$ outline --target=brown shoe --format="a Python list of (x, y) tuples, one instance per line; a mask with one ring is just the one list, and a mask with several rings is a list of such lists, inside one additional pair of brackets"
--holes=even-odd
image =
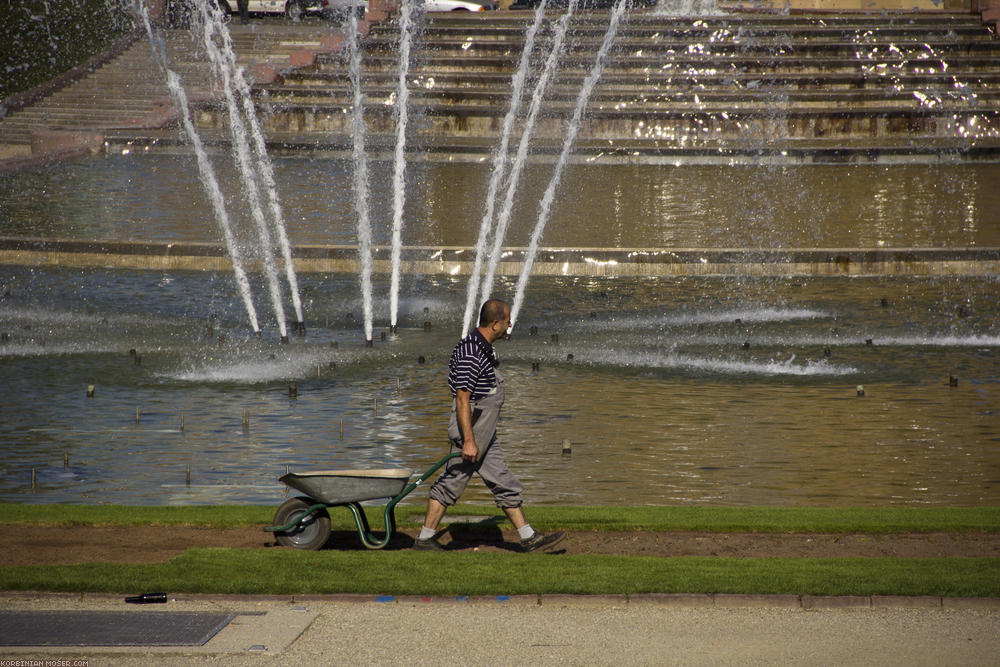
[(545, 535), (536, 532), (530, 537), (521, 540), (521, 551), (528, 552), (547, 549), (559, 543), (564, 539), (565, 535), (563, 531), (559, 531)]
[(416, 550), (444, 550), (443, 546), (433, 538), (421, 539), (415, 539), (413, 548)]

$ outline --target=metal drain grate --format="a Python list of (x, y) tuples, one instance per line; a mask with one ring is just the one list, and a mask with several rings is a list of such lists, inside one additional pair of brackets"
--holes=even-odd
[(196, 612), (169, 612), (59, 611), (0, 611), (0, 646), (199, 646), (204, 644), (235, 618), (235, 614)]

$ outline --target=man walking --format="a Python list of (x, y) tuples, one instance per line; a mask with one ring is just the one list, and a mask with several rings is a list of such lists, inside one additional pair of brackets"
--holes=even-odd
[(522, 484), (507, 468), (496, 434), (496, 426), (505, 395), (504, 385), (492, 344), (510, 328), (510, 307), (502, 301), (490, 298), (481, 308), (478, 327), (456, 345), (450, 358), (448, 384), (454, 398), (449, 424), (448, 434), (454, 451), (461, 451), (461, 459), (451, 459), (429, 492), (428, 510), (422, 528), (414, 546), (418, 550), (443, 549), (434, 538), (440, 521), (448, 507), (455, 504), (463, 492), (473, 472), (478, 473), (493, 494), (495, 503), (502, 509), (518, 531), (522, 551), (533, 551), (553, 547), (565, 537), (562, 531), (546, 535), (535, 532), (527, 522), (522, 509)]

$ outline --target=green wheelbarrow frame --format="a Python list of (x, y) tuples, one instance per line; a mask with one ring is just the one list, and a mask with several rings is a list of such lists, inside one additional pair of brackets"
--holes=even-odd
[[(409, 483), (383, 507), (385, 531), (381, 538), (372, 533), (366, 514), (360, 499), (334, 503), (319, 502), (312, 498), (303, 498), (304, 502), (313, 501), (311, 505), (295, 516), (286, 525), (276, 526), (267, 526), (263, 530), (279, 534), (293, 530), (308, 521), (318, 513), (330, 507), (346, 507), (351, 511), (361, 540), (367, 549), (381, 549), (387, 545), (396, 529), (396, 522), (394, 511), (397, 504), (453, 458), (461, 457), (461, 453), (454, 452), (447, 455), (414, 481)], [(301, 548), (319, 548), (303, 546)]]

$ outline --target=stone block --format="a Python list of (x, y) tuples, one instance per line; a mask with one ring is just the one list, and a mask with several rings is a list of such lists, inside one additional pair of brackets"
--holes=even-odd
[(629, 606), (659, 606), (681, 608), (699, 608), (712, 607), (715, 603), (712, 595), (706, 594), (677, 594), (655, 593), (645, 593), (643, 594), (629, 594), (628, 599)]
[(369, 24), (379, 23), (387, 19), (389, 15), (388, 12), (370, 9), (365, 12), (365, 22)]
[(769, 608), (801, 608), (801, 603), (798, 595), (765, 595), (743, 594), (716, 594), (714, 597), (715, 607), (746, 607)]
[(950, 598), (946, 597), (942, 599), (942, 606), (946, 609), (979, 610), (1000, 610), (1000, 598)]
[(103, 150), (104, 138), (102, 134), (95, 132), (83, 130), (74, 131), (60, 130), (40, 130), (33, 133), (30, 140), (31, 152), (35, 154), (67, 152), (88, 152), (92, 154), (98, 154)]
[(942, 598), (934, 596), (872, 596), (870, 605), (874, 608), (936, 608), (940, 609), (942, 606)]
[(595, 608), (625, 607), (628, 603), (628, 598), (623, 594), (585, 595), (544, 594), (540, 596), (539, 604), (550, 607), (554, 606), (580, 608)]
[(539, 595), (498, 595), (494, 596), (484, 595), (482, 596), (468, 596), (467, 601), (471, 604), (494, 604), (524, 606), (538, 606), (539, 602)]
[(465, 596), (432, 596), (410, 595), (402, 595), (397, 597), (397, 601), (401, 604), (415, 605), (416, 606), (431, 604), (467, 604), (468, 600)]
[(344, 39), (340, 33), (332, 33), (322, 37), (319, 42), (322, 49), (329, 51), (336, 51), (342, 48)]
[(153, 101), (153, 107), (151, 111), (137, 120), (137, 125), (142, 128), (152, 129), (161, 128), (179, 119), (181, 115), (176, 109), (171, 99), (167, 98), (161, 98)]
[(859, 608), (871, 608), (871, 599), (866, 596), (807, 596), (802, 596), (802, 605), (803, 609), (836, 609)]
[(271, 84), (276, 82), (280, 82), (280, 76), (277, 71), (276, 68), (266, 63), (257, 63), (252, 66), (250, 73), (251, 84)]
[(371, 30), (371, 24), (367, 20), (363, 20), (358, 22), (357, 26), (357, 35), (363, 37), (368, 36)]
[(315, 61), (315, 53), (310, 50), (294, 50), (289, 53), (289, 65), (291, 68), (310, 67), (314, 65)]

